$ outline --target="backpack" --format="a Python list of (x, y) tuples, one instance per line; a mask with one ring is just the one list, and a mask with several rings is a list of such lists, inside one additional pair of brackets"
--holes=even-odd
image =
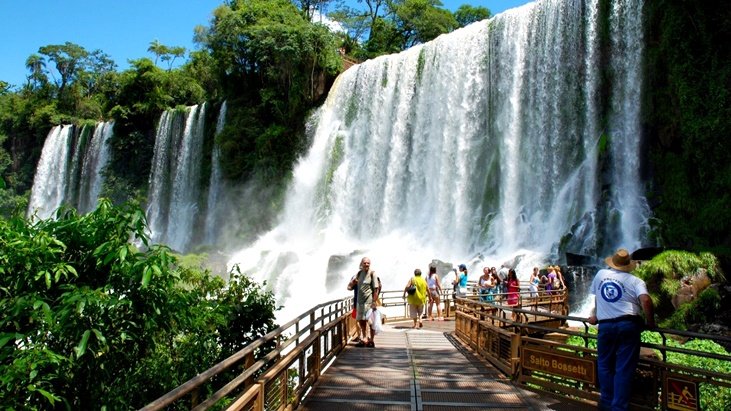
[(556, 290), (561, 288), (561, 284), (560, 280), (557, 275), (553, 280), (553, 285), (552, 283), (553, 289), (557, 289)]

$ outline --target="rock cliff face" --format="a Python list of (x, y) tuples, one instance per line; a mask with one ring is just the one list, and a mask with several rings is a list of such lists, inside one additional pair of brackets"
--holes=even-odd
[(711, 285), (711, 281), (707, 274), (707, 270), (703, 269), (696, 273), (684, 277), (680, 280), (681, 284), (680, 289), (676, 295), (672, 297), (672, 304), (677, 309), (683, 304), (691, 302), (697, 298), (700, 293)]

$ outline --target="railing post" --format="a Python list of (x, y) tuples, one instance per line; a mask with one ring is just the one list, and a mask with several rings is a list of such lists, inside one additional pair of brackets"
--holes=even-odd
[[(253, 366), (253, 365), (255, 361), (254, 354), (253, 350), (245, 356), (244, 363), (245, 370), (251, 369), (249, 368)], [(248, 387), (254, 384), (254, 379), (253, 375), (246, 379), (244, 383), (244, 387)]]
[(318, 380), (320, 376), (321, 368), (321, 333), (316, 340), (313, 346), (313, 357), (314, 355), (313, 363), (314, 369), (312, 370), (312, 374), (314, 379), (313, 382)]
[(517, 371), (519, 367), (518, 366), (520, 362), (519, 352), (521, 343), (521, 338), (520, 334), (513, 333), (511, 337), (511, 376), (514, 380), (517, 376)]
[(257, 383), (258, 387), (258, 393), (256, 397), (257, 399), (255, 402), (254, 406), (254, 410), (257, 411), (264, 411), (265, 407), (265, 383), (263, 382), (259, 382)]

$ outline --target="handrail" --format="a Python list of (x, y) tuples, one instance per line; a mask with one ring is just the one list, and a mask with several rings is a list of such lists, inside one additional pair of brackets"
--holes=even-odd
[[(320, 304), (249, 344), (241, 350), (144, 407), (143, 410), (160, 410), (190, 395), (192, 410), (207, 410), (224, 398), (232, 398), (227, 410), (295, 409), (305, 394), (319, 378), (321, 370), (344, 348), (349, 338), (357, 332), (356, 322), (351, 318), (352, 297)], [(523, 366), (523, 351), (530, 349), (532, 353), (552, 353), (556, 356), (591, 362), (596, 362), (596, 351), (588, 343), (598, 337), (589, 331), (588, 319), (561, 314), (568, 298), (566, 291), (528, 296), (529, 292), (521, 293), (519, 305), (507, 305), (507, 293), (495, 294), (496, 298), (489, 302), (480, 301), (474, 290), (465, 297), (457, 297), (450, 301), (452, 290), (444, 290), (442, 294), (445, 310), (455, 304), (455, 334), (475, 351), (526, 388), (584, 404), (595, 405), (598, 398), (597, 384), (589, 379), (577, 380), (546, 370), (531, 369)], [(677, 330), (652, 329), (662, 335), (662, 344), (642, 344), (662, 353), (662, 358), (641, 358), (640, 365), (646, 372), (650, 371), (655, 381), (650, 387), (655, 393), (647, 404), (646, 410), (658, 405), (658, 391), (667, 402), (666, 386), (659, 387), (657, 382), (668, 376), (683, 376), (697, 382), (731, 388), (731, 374), (707, 371), (694, 366), (670, 364), (666, 359), (669, 352), (731, 361), (731, 355), (716, 354), (669, 346), (667, 340), (685, 338), (708, 338), (731, 345), (731, 338)], [(198, 401), (198, 392), (216, 376), (243, 362), (244, 370), (205, 399)], [(381, 297), (384, 308), (404, 307), (404, 318), (408, 315), (403, 290), (383, 291)], [(581, 337), (585, 342), (582, 347), (546, 338), (546, 334)], [(558, 324), (565, 324), (571, 320), (583, 325), (583, 331), (558, 328)], [(276, 341), (276, 345), (265, 352), (258, 351)], [(393, 314), (388, 320), (403, 318)]]
[[(306, 390), (310, 388), (319, 377), (319, 371), (343, 349), (349, 337), (357, 332), (356, 323), (351, 317), (353, 298), (349, 297), (341, 300), (333, 300), (314, 307), (252, 342), (242, 349), (145, 406), (142, 411), (161, 410), (190, 395), (191, 409), (198, 411), (212, 408), (221, 400), (237, 393), (236, 397), (227, 409), (250, 409), (261, 410), (270, 408), (264, 403), (268, 401), (292, 401), (294, 405), (298, 404)], [(217, 376), (243, 362), (244, 370), (200, 402), (199, 391)], [(408, 313), (405, 300), (401, 298), (402, 290), (384, 291), (381, 295), (381, 304), (384, 308), (403, 306), (403, 316), (393, 315), (387, 320), (395, 320), (407, 317)], [(301, 363), (295, 372), (302, 381), (297, 387), (290, 387), (290, 376), (287, 372), (297, 360)], [(265, 353), (258, 353), (259, 357), (255, 362), (254, 353), (276, 340), (276, 346)], [(445, 290), (443, 303), (448, 307), (450, 303), (449, 296)], [(291, 388), (298, 392), (291, 399), (287, 394)], [(253, 381), (258, 374), (258, 379)]]
[[(212, 406), (217, 401), (233, 391), (260, 371), (270, 362), (282, 354), (291, 344), (300, 345), (300, 339), (309, 336), (319, 328), (326, 328), (326, 325), (340, 322), (349, 317), (352, 304), (352, 297), (339, 300), (334, 300), (320, 304), (301, 314), (285, 324), (273, 330), (232, 355), (192, 378), (185, 383), (145, 406), (142, 410), (147, 411), (160, 410), (168, 406), (199, 389), (215, 377), (243, 361), (247, 362), (245, 371), (216, 392), (210, 399), (207, 399), (199, 405)], [(276, 347), (262, 356), (257, 362), (253, 362), (255, 351), (273, 341), (277, 341)], [(307, 324), (301, 325), (302, 320), (310, 320)], [(197, 399), (193, 398), (192, 403), (195, 408)]]
[[(596, 349), (590, 347), (589, 341), (597, 339), (597, 335), (589, 332), (588, 318), (564, 315), (545, 311), (537, 311), (517, 306), (507, 306), (497, 302), (482, 302), (469, 298), (457, 298), (456, 335), (475, 350), (478, 355), (491, 362), (526, 388), (546, 394), (595, 406), (599, 396), (595, 373), (582, 378), (576, 378), (557, 368), (542, 366), (558, 359), (572, 366), (585, 366), (592, 363), (591, 369), (596, 371)], [(633, 404), (639, 409), (652, 409), (658, 405), (667, 408), (669, 401), (675, 400), (666, 379), (681, 379), (689, 385), (703, 383), (727, 389), (731, 388), (731, 373), (711, 371), (686, 363), (682, 364), (672, 363), (668, 360), (668, 353), (683, 354), (698, 358), (710, 358), (731, 362), (731, 354), (719, 354), (668, 345), (668, 341), (695, 338), (711, 340), (731, 346), (731, 337), (676, 330), (656, 328), (650, 330), (661, 334), (662, 344), (641, 343), (643, 347), (660, 351), (661, 357), (641, 357), (638, 369), (647, 382), (639, 385), (647, 391), (642, 398), (634, 397)], [(551, 327), (523, 321), (536, 314), (554, 324), (574, 321), (582, 324), (584, 331)], [(554, 339), (562, 334), (565, 338), (575, 336), (584, 339), (583, 347), (566, 344)], [(543, 356), (551, 361), (527, 363), (522, 351), (530, 349), (531, 355)]]

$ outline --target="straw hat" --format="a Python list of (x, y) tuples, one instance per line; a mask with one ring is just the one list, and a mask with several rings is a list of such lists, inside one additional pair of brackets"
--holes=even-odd
[(636, 267), (636, 262), (631, 259), (629, 252), (625, 249), (618, 249), (615, 254), (605, 259), (605, 263), (609, 266), (617, 270), (630, 273), (629, 272), (633, 271)]

